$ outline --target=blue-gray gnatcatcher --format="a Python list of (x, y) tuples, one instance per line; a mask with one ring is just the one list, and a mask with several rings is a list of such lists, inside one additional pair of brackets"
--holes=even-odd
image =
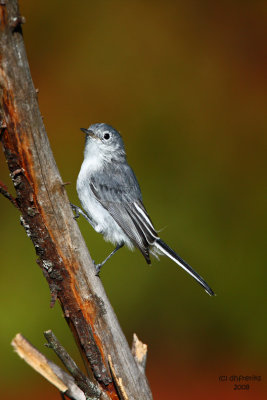
[(84, 160), (77, 181), (77, 190), (80, 201), (85, 212), (79, 207), (72, 205), (77, 217), (82, 214), (96, 231), (102, 234), (105, 240), (112, 242), (117, 248), (101, 263), (96, 266), (97, 275), (105, 262), (119, 249), (125, 244), (131, 249), (137, 247), (145, 258), (147, 263), (150, 264), (150, 254), (156, 255), (166, 255), (196, 279), (209, 295), (214, 295), (213, 291), (199, 274), (198, 274), (158, 236), (143, 204), (140, 188), (135, 175), (127, 161), (123, 141), (119, 133), (109, 125), (102, 123), (92, 124), (88, 129), (80, 128), (86, 135), (84, 154)]

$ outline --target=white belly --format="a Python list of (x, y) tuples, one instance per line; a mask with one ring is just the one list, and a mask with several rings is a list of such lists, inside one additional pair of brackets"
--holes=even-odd
[(130, 249), (134, 248), (133, 244), (114, 219), (109, 213), (99, 202), (94, 195), (89, 185), (89, 176), (90, 176), (87, 172), (89, 166), (83, 164), (78, 177), (77, 182), (77, 192), (82, 206), (90, 218), (93, 222), (93, 227), (95, 230), (103, 235), (105, 240), (111, 242), (115, 245), (121, 243), (125, 243)]

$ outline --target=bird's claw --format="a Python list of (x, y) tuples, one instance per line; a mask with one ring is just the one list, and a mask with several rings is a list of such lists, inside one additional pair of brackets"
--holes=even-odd
[(93, 264), (95, 268), (96, 272), (95, 276), (98, 276), (99, 278), (99, 275), (102, 264), (96, 264), (94, 260), (92, 260)]
[(73, 218), (75, 219), (75, 220), (79, 218), (80, 214), (79, 209), (79, 207), (71, 203), (70, 204), (70, 205), (72, 209), (75, 214)]

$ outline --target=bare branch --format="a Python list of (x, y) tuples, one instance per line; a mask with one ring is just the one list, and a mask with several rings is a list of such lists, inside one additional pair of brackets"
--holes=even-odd
[(17, 334), (11, 343), (14, 349), (21, 358), (34, 369), (62, 392), (67, 392), (68, 388), (62, 380), (58, 378), (58, 377), (54, 372), (51, 367), (51, 366), (45, 356), (42, 354), (25, 339), (21, 334)]
[(14, 349), (21, 358), (36, 371), (46, 379), (58, 389), (69, 397), (74, 400), (87, 400), (84, 394), (75, 383), (74, 378), (68, 374), (59, 367), (56, 364), (49, 360), (41, 353), (21, 334), (17, 334), (14, 338), (11, 343)]
[[(38, 256), (38, 262), (50, 287), (53, 302), (58, 298), (67, 322), (79, 347), (88, 374), (92, 372), (94, 384), (101, 387), (103, 397), (115, 400), (120, 398), (113, 376), (120, 377), (129, 400), (150, 400), (152, 395), (145, 376), (135, 361), (99, 278), (95, 276), (95, 270), (83, 239), (73, 216), (67, 195), (50, 147), (38, 105), (37, 95), (31, 77), (23, 41), (21, 25), (23, 21), (20, 17), (17, 0), (10, 0), (4, 4), (0, 2), (1, 33), (0, 38), (0, 120), (5, 122), (5, 128), (1, 137), (1, 142), (16, 191), (18, 205), (22, 215), (21, 220), (27, 234), (32, 241)], [(108, 356), (111, 356), (114, 373), (110, 372)]]
[(50, 364), (53, 371), (66, 385), (69, 389), (64, 393), (62, 394), (65, 394), (70, 398), (74, 400), (89, 400), (85, 395), (83, 391), (79, 388), (75, 382), (74, 378), (54, 363), (52, 361), (48, 360), (49, 364)]
[(43, 333), (48, 343), (50, 348), (54, 350), (57, 355), (75, 380), (77, 384), (87, 397), (93, 400), (99, 400), (101, 391), (93, 384), (90, 381), (79, 369), (74, 361), (67, 352), (64, 347), (60, 344), (58, 340), (52, 331), (50, 330)]
[(87, 400), (84, 394), (81, 390), (76, 384), (73, 377), (66, 372), (57, 365), (50, 360), (49, 360), (32, 345), (26, 338), (19, 333), (14, 337), (11, 343), (14, 349), (19, 356), (29, 365), (36, 371), (56, 387), (61, 392), (65, 394), (69, 397), (74, 400)]
[(8, 191), (8, 189), (6, 185), (0, 181), (0, 193), (9, 200), (10, 200), (11, 204), (12, 203), (17, 209), (18, 207), (16, 200)]

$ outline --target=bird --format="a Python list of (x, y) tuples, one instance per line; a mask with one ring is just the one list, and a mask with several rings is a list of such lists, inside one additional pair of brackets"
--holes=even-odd
[(213, 291), (201, 276), (185, 261), (160, 238), (149, 216), (143, 203), (140, 187), (135, 175), (127, 160), (123, 139), (118, 131), (106, 123), (94, 123), (87, 128), (80, 128), (85, 135), (84, 159), (77, 180), (76, 189), (82, 208), (72, 204), (71, 205), (77, 219), (81, 214), (98, 233), (102, 234), (105, 240), (113, 243), (116, 247), (103, 262), (95, 265), (97, 276), (105, 262), (125, 245), (131, 250), (138, 248), (149, 265), (151, 262), (150, 255), (158, 256), (163, 255), (168, 257), (193, 277), (205, 290), (211, 296), (215, 295)]

